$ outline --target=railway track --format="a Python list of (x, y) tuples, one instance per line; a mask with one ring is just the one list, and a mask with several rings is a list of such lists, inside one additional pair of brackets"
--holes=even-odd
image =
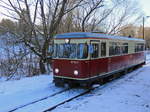
[(21, 108), (31, 105), (35, 103), (46, 99), (50, 97), (52, 97), (58, 94), (60, 94), (70, 89), (69, 88), (62, 90), (58, 92), (54, 93), (50, 95), (39, 99), (25, 104), (12, 109), (7, 112), (13, 112)]
[[(7, 112), (20, 112), (24, 111), (31, 112), (37, 111), (35, 112), (48, 112), (53, 110), (57, 107), (64, 104), (64, 103), (69, 102), (77, 98), (87, 94), (91, 92), (91, 91), (96, 89), (100, 87), (106, 87), (107, 84), (102, 85), (104, 86), (100, 86), (94, 87), (90, 89), (84, 90), (86, 89), (74, 89), (68, 88), (66, 89), (53, 94), (37, 100), (23, 105), (17, 107)], [(142, 69), (140, 70), (136, 73), (134, 75), (127, 77), (129, 78), (133, 77), (142, 72), (145, 69)], [(146, 65), (150, 63), (150, 59), (147, 59)]]
[[(115, 80), (109, 83), (106, 83), (102, 85), (97, 86), (87, 90), (80, 94), (75, 96), (60, 103), (54, 106), (50, 106), (49, 109), (47, 109), (41, 112), (49, 112), (53, 110), (57, 107), (61, 105), (62, 105), (67, 102), (71, 102), (73, 100), (80, 97), (89, 93), (93, 90), (98, 90), (104, 88), (113, 83), (116, 83), (114, 82), (118, 80), (116, 78)], [(143, 69), (141, 69), (136, 72), (131, 76), (129, 75), (127, 78), (127, 79), (130, 78), (128, 79), (132, 78), (137, 75), (143, 71), (145, 70)], [(124, 78), (123, 76), (122, 78)], [(149, 63), (150, 63), (150, 62), (149, 61)], [(120, 78), (119, 77), (119, 79), (120, 79)], [(108, 80), (108, 82), (109, 82), (109, 81)]]
[[(106, 87), (107, 86), (111, 84), (107, 83), (101, 86), (102, 85), (100, 85), (96, 87), (90, 89), (74, 97), (60, 103), (54, 106), (49, 108), (49, 109), (42, 111), (45, 112), (49, 112), (53, 110), (57, 107), (64, 104), (64, 103), (69, 102), (79, 97), (87, 94), (91, 92), (91, 90), (93, 90), (101, 88), (101, 89)], [(126, 77), (128, 78), (132, 78), (137, 75), (143, 71), (144, 71), (144, 68), (142, 68), (136, 72), (131, 76)], [(148, 63), (147, 61), (147, 65), (148, 64), (150, 63), (150, 58)]]
[(56, 94), (52, 96), (45, 99), (43, 99), (39, 101), (35, 102), (31, 104), (30, 102), (30, 104), (23, 107), (18, 108), (14, 110), (8, 111), (11, 112), (23, 112), (21, 111), (28, 112), (44, 112), (52, 110), (58, 106), (63, 104), (64, 103), (72, 100), (89, 92), (90, 92), (90, 90), (78, 89), (69, 89), (65, 91), (58, 94)]
[(77, 98), (87, 94), (91, 92), (91, 90), (93, 90), (99, 87), (94, 87), (96, 88), (93, 88), (86, 90), (83, 92), (77, 95), (73, 96), (73, 97), (66, 100), (62, 102), (57, 104), (57, 105), (52, 106), (49, 108), (43, 111), (44, 112), (49, 112), (53, 110), (57, 107), (64, 104), (64, 103), (69, 102)]

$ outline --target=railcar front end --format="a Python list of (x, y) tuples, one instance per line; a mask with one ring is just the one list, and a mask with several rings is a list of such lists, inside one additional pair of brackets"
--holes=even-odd
[(70, 83), (68, 84), (79, 82), (86, 81), (90, 76), (89, 51), (89, 41), (86, 39), (56, 39), (55, 41), (54, 50), (55, 48), (53, 63), (54, 81), (56, 85), (62, 85), (66, 83)]

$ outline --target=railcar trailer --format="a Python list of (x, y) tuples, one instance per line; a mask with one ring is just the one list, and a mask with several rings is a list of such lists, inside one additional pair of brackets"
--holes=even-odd
[(145, 40), (136, 38), (128, 37), (115, 36), (104, 34), (93, 33), (87, 32), (75, 32), (73, 33), (69, 33), (59, 34), (55, 36), (54, 41), (54, 57), (52, 61), (53, 66), (54, 78), (54, 82), (56, 86), (62, 86), (66, 83), (70, 85), (74, 84), (87, 85), (91, 84), (105, 77), (107, 77), (118, 72), (124, 71), (130, 68), (141, 65), (145, 64), (146, 58), (145, 51)]

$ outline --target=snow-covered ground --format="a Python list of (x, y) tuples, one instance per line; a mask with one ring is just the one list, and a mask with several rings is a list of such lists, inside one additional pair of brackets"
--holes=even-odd
[(52, 112), (150, 112), (150, 64), (145, 66), (143, 66), (145, 67), (134, 72), (129, 74), (121, 79), (119, 79), (115, 81), (108, 84), (107, 85), (107, 86), (102, 87), (97, 90), (91, 92), (91, 94), (85, 96), (73, 101), (69, 103), (64, 104), (64, 105), (59, 107)]
[(61, 88), (56, 88), (52, 82), (52, 75), (43, 75), (35, 77), (29, 78), (25, 78), (21, 80), (11, 81), (4, 82), (4, 81), (0, 83), (0, 112), (6, 112), (10, 110), (20, 106), (26, 104), (30, 102), (32, 102), (38, 99), (40, 99), (46, 96), (48, 96), (52, 94), (61, 90), (63, 89)]
[[(150, 64), (148, 64), (143, 67), (116, 80), (106, 84), (93, 91), (89, 94), (76, 99), (61, 106), (52, 111), (54, 112), (107, 112), (119, 112), (117, 111), (126, 112), (150, 112)], [(50, 75), (43, 75), (29, 78), (25, 78), (20, 80), (10, 81), (0, 81), (0, 112), (6, 112), (10, 110), (20, 106), (44, 97), (50, 95), (59, 91), (63, 89), (63, 88), (56, 88), (52, 82), (52, 74)], [(150, 55), (148, 55), (146, 59), (150, 59)], [(39, 112), (37, 107), (37, 111), (34, 110), (34, 112)], [(73, 94), (71, 91), (69, 94)], [(23, 112), (23, 110), (19, 111)]]

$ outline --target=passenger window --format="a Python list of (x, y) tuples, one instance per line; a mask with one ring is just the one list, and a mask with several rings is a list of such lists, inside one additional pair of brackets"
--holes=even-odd
[(128, 43), (123, 43), (122, 49), (122, 53), (125, 54), (129, 53), (128, 52)]
[(118, 44), (115, 48), (115, 55), (120, 55), (121, 53), (120, 45), (119, 47)]
[(103, 43), (102, 41), (101, 46), (101, 57), (107, 56), (106, 55), (106, 43)]
[(118, 43), (110, 42), (112, 43), (108, 43), (110, 44), (109, 49), (109, 56), (116, 55), (120, 55), (129, 53), (128, 52), (128, 43), (122, 43), (124, 44)]
[(112, 56), (114, 54), (114, 50), (113, 46), (110, 46), (109, 49), (109, 56)]
[(110, 43), (109, 50), (109, 56), (116, 55), (116, 48), (117, 44), (114, 42), (110, 42), (109, 45)]
[(135, 46), (135, 52), (145, 51), (144, 50), (144, 44), (142, 43), (137, 43)]
[(94, 58), (98, 58), (99, 50), (99, 44), (92, 43), (94, 44), (92, 44), (93, 50), (92, 54), (91, 52), (91, 57)]

